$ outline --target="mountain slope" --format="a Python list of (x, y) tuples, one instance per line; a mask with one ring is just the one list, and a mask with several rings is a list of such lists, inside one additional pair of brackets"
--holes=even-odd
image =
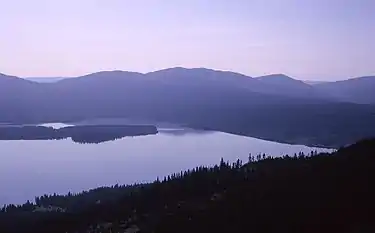
[(45, 86), (53, 96), (53, 101), (57, 103), (55, 112), (59, 112), (59, 108), (64, 108), (64, 112), (73, 112), (78, 117), (84, 118), (95, 117), (139, 117), (180, 119), (183, 123), (185, 118), (191, 117), (196, 113), (194, 109), (198, 110), (226, 107), (245, 107), (251, 105), (273, 104), (299, 102), (297, 99), (284, 98), (279, 96), (267, 95), (249, 90), (251, 86), (247, 83), (258, 85), (257, 82), (245, 76), (233, 73), (221, 72), (205, 69), (188, 69), (176, 68), (145, 74), (117, 71), (96, 73), (72, 79), (67, 79)]
[(167, 69), (149, 73), (145, 75), (153, 80), (158, 80), (166, 84), (174, 85), (195, 86), (215, 88), (220, 88), (238, 90), (238, 89), (250, 91), (255, 93), (259, 93), (283, 97), (301, 98), (310, 100), (321, 100), (332, 101), (326, 95), (316, 90), (310, 85), (298, 80), (293, 79), (283, 74), (277, 74), (253, 78), (242, 74), (225, 71), (220, 71), (202, 68), (188, 69), (179, 67), (175, 68)]
[(224, 72), (201, 68), (197, 69), (173, 68), (145, 74), (119, 71), (103, 72), (96, 73), (72, 79), (66, 79), (47, 86), (51, 92), (58, 107), (54, 112), (58, 112), (63, 108), (65, 113), (72, 112), (75, 116), (83, 119), (91, 117), (145, 117), (167, 121), (180, 121), (178, 123), (191, 123), (193, 118), (200, 117), (224, 109), (243, 109), (253, 106), (271, 106), (278, 105), (324, 103), (322, 100), (310, 98), (298, 98), (280, 93), (276, 94), (268, 90), (269, 85), (247, 76), (231, 72)]
[(326, 83), (329, 81), (312, 81), (307, 80), (303, 81), (303, 82), (310, 85), (314, 85), (319, 84)]
[(273, 75), (262, 76), (255, 78), (258, 80), (264, 83), (271, 84), (269, 85), (274, 85), (286, 88), (293, 88), (297, 89), (299, 88), (307, 90), (312, 89), (313, 89), (313, 87), (299, 80), (297, 80), (283, 74), (271, 74)]
[(31, 81), (25, 80), (17, 77), (0, 74), (0, 121), (7, 122), (14, 120), (18, 122), (27, 121), (34, 118), (36, 107), (36, 105), (43, 102), (43, 94), (40, 89), (38, 84)]
[(229, 88), (238, 88), (252, 90), (259, 88), (265, 89), (265, 86), (258, 82), (254, 79), (248, 76), (241, 74), (233, 72), (225, 71), (221, 71), (203, 68), (194, 68), (190, 69), (179, 67), (174, 68), (166, 69), (148, 73), (147, 72), (146, 77), (152, 80), (156, 80), (165, 84), (178, 85), (193, 86), (208, 87), (212, 88), (216, 87)]
[(27, 77), (29, 78), (25, 78), (23, 79), (29, 80), (34, 82), (43, 83), (51, 83), (63, 80), (64, 79), (66, 78), (62, 77)]
[(368, 104), (375, 104), (375, 76), (369, 76), (365, 77), (360, 77), (342, 81), (322, 83), (320, 84), (314, 85), (314, 87), (321, 91), (326, 93), (337, 99), (355, 103)]
[(294, 97), (298, 98), (313, 99), (323, 99), (328, 101), (332, 101), (329, 96), (323, 93), (318, 90), (313, 86), (306, 83), (302, 81), (294, 79), (290, 77), (283, 74), (274, 74), (270, 75), (258, 77), (256, 79), (261, 82), (268, 85), (267, 88), (268, 93), (272, 93), (282, 95)]
[(337, 147), (367, 137), (375, 136), (375, 108), (371, 106), (334, 102), (321, 97), (313, 87), (283, 75), (275, 75), (267, 77), (253, 78), (233, 72), (224, 72), (201, 68), (197, 69), (172, 68), (146, 74), (120, 71), (100, 72), (70, 79), (66, 79), (53, 83), (37, 83), (14, 77), (2, 75), (0, 79), (0, 122), (25, 123), (56, 122), (74, 122), (82, 120), (100, 118), (126, 118), (148, 120), (152, 122), (165, 122), (202, 129), (209, 129), (291, 143)]

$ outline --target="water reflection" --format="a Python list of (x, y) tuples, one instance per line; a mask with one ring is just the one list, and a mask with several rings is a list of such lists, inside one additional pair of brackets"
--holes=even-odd
[(163, 134), (177, 136), (183, 136), (189, 134), (195, 134), (199, 135), (210, 134), (215, 133), (215, 131), (195, 130), (196, 129), (180, 128), (169, 129), (163, 128), (158, 128), (158, 132)]
[(276, 156), (297, 153), (301, 151), (308, 153), (312, 150), (329, 151), (325, 149), (313, 148), (305, 146), (283, 144), (218, 132), (203, 133), (194, 131), (172, 132), (167, 133), (163, 130), (156, 135), (151, 135), (135, 137), (126, 137), (118, 140), (97, 144), (81, 144), (75, 143), (70, 139), (47, 141), (42, 140), (28, 141), (0, 141), (0, 153), (1, 157), (0, 170), (0, 205), (7, 203), (22, 203), (26, 200), (45, 194), (76, 192), (102, 186), (118, 184), (128, 184), (136, 182), (147, 182), (172, 173), (193, 168), (200, 165), (212, 165), (218, 163), (221, 157), (228, 161), (234, 161), (238, 159), (247, 160), (249, 153), (255, 154), (264, 153)]
[(36, 126), (50, 127), (54, 129), (60, 129), (62, 128), (74, 126), (75, 125), (63, 123), (43, 123), (45, 124), (40, 124)]

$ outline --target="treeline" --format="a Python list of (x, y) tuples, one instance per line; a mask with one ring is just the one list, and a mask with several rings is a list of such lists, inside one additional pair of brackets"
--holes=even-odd
[[(211, 232), (293, 232), (309, 233), (318, 232), (325, 233), (340, 232), (344, 233), (365, 232), (375, 232), (372, 214), (375, 209), (375, 190), (370, 188), (375, 181), (375, 140), (365, 140), (336, 152), (307, 155), (301, 154), (276, 158), (261, 155), (249, 156), (249, 160), (245, 165), (240, 161), (230, 164), (222, 160), (219, 164), (213, 167), (200, 167), (169, 176), (149, 184), (130, 186), (116, 186), (109, 188), (103, 188), (76, 195), (60, 196), (56, 195), (40, 197), (35, 200), (40, 204), (57, 205), (68, 210), (64, 213), (33, 213), (20, 206), (13, 213), (6, 210), (0, 213), (0, 229), (4, 232), (122, 232), (131, 229), (140, 232), (172, 233)], [(77, 203), (75, 209), (71, 203)]]
[(3, 206), (0, 210), (1, 213), (17, 213), (34, 211), (38, 207), (42, 206), (47, 207), (49, 206), (60, 207), (66, 210), (71, 213), (80, 211), (94, 204), (103, 204), (117, 201), (126, 194), (138, 188), (148, 184), (136, 184), (132, 185), (116, 185), (108, 187), (101, 187), (87, 191), (85, 191), (78, 193), (72, 193), (70, 192), (66, 195), (59, 195), (55, 193), (51, 195), (44, 195), (39, 197), (35, 197), (34, 202), (28, 201), (24, 204), (18, 205), (11, 204)]
[(137, 136), (153, 134), (157, 134), (157, 127), (150, 125), (91, 125), (87, 126), (73, 126), (57, 129), (51, 127), (37, 126), (8, 126), (0, 127), (0, 140), (57, 140), (69, 138), (78, 143), (99, 143), (107, 141), (114, 140), (129, 136)]
[(339, 148), (367, 138), (371, 138), (375, 137), (375, 105), (353, 106), (345, 104), (311, 104), (279, 105), (275, 104), (270, 106), (266, 105), (254, 106), (239, 109), (234, 106), (222, 106), (215, 108), (211, 108), (208, 113), (205, 109), (194, 111), (195, 116), (185, 120), (191, 128), (212, 130), (253, 137), (273, 141), (291, 144), (296, 144), (332, 148)]

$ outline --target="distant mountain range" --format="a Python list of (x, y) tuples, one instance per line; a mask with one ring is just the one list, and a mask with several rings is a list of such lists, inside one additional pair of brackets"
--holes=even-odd
[(74, 78), (54, 78), (55, 81), (42, 83), (0, 74), (0, 122), (22, 123), (45, 122), (67, 122), (98, 118), (125, 118), (143, 119), (187, 125), (192, 127), (212, 129), (292, 143), (317, 144), (328, 146), (338, 146), (358, 140), (364, 137), (375, 136), (375, 116), (374, 111), (375, 97), (375, 77), (358, 78), (345, 81), (324, 83), (311, 85), (282, 74), (277, 74), (254, 78), (237, 73), (200, 68), (193, 69), (179, 68), (172, 68), (144, 74), (121, 71), (105, 71)]
[[(241, 86), (255, 92), (261, 93), (300, 97), (301, 98), (323, 98), (337, 101), (367, 104), (371, 104), (375, 103), (375, 95), (372, 90), (375, 88), (375, 76), (361, 77), (340, 81), (333, 82), (325, 81), (303, 81), (289, 77), (283, 74), (274, 74), (253, 78), (238, 73), (206, 69), (202, 68), (188, 69), (177, 67), (144, 74), (138, 73), (132, 73), (153, 80), (157, 80), (165, 84), (168, 82), (183, 85), (218, 85)], [(107, 79), (116, 76), (120, 77), (133, 72), (117, 71), (105, 71), (87, 75), (80, 77), (69, 77), (71, 80), (84, 78), (99, 77)], [(25, 78), (25, 80), (41, 83), (55, 83), (69, 78), (67, 77), (34, 77), (32, 78)]]

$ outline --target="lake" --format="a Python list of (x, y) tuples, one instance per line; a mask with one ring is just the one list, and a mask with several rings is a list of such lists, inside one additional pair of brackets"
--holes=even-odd
[[(324, 151), (332, 151), (328, 149), (313, 148), (300, 145), (291, 145), (217, 132), (199, 131), (187, 129), (159, 129), (159, 133), (155, 135), (128, 137), (98, 144), (83, 144), (75, 143), (70, 139), (59, 140), (11, 141), (0, 141), (0, 154), (1, 158), (0, 167), (0, 205), (13, 203), (18, 204), (23, 203), (27, 200), (33, 200), (35, 196), (54, 193), (63, 194), (70, 192), (78, 192), (98, 187), (119, 184), (131, 184), (137, 182), (148, 182), (172, 173), (193, 168), (200, 165), (211, 165), (218, 164), (221, 158), (233, 162), (238, 159), (247, 161), (249, 154), (255, 155), (262, 153), (277, 156), (288, 154), (292, 155), (301, 151), (309, 154), (311, 150)], [(48, 125), (55, 127), (62, 127), (65, 125)]]

